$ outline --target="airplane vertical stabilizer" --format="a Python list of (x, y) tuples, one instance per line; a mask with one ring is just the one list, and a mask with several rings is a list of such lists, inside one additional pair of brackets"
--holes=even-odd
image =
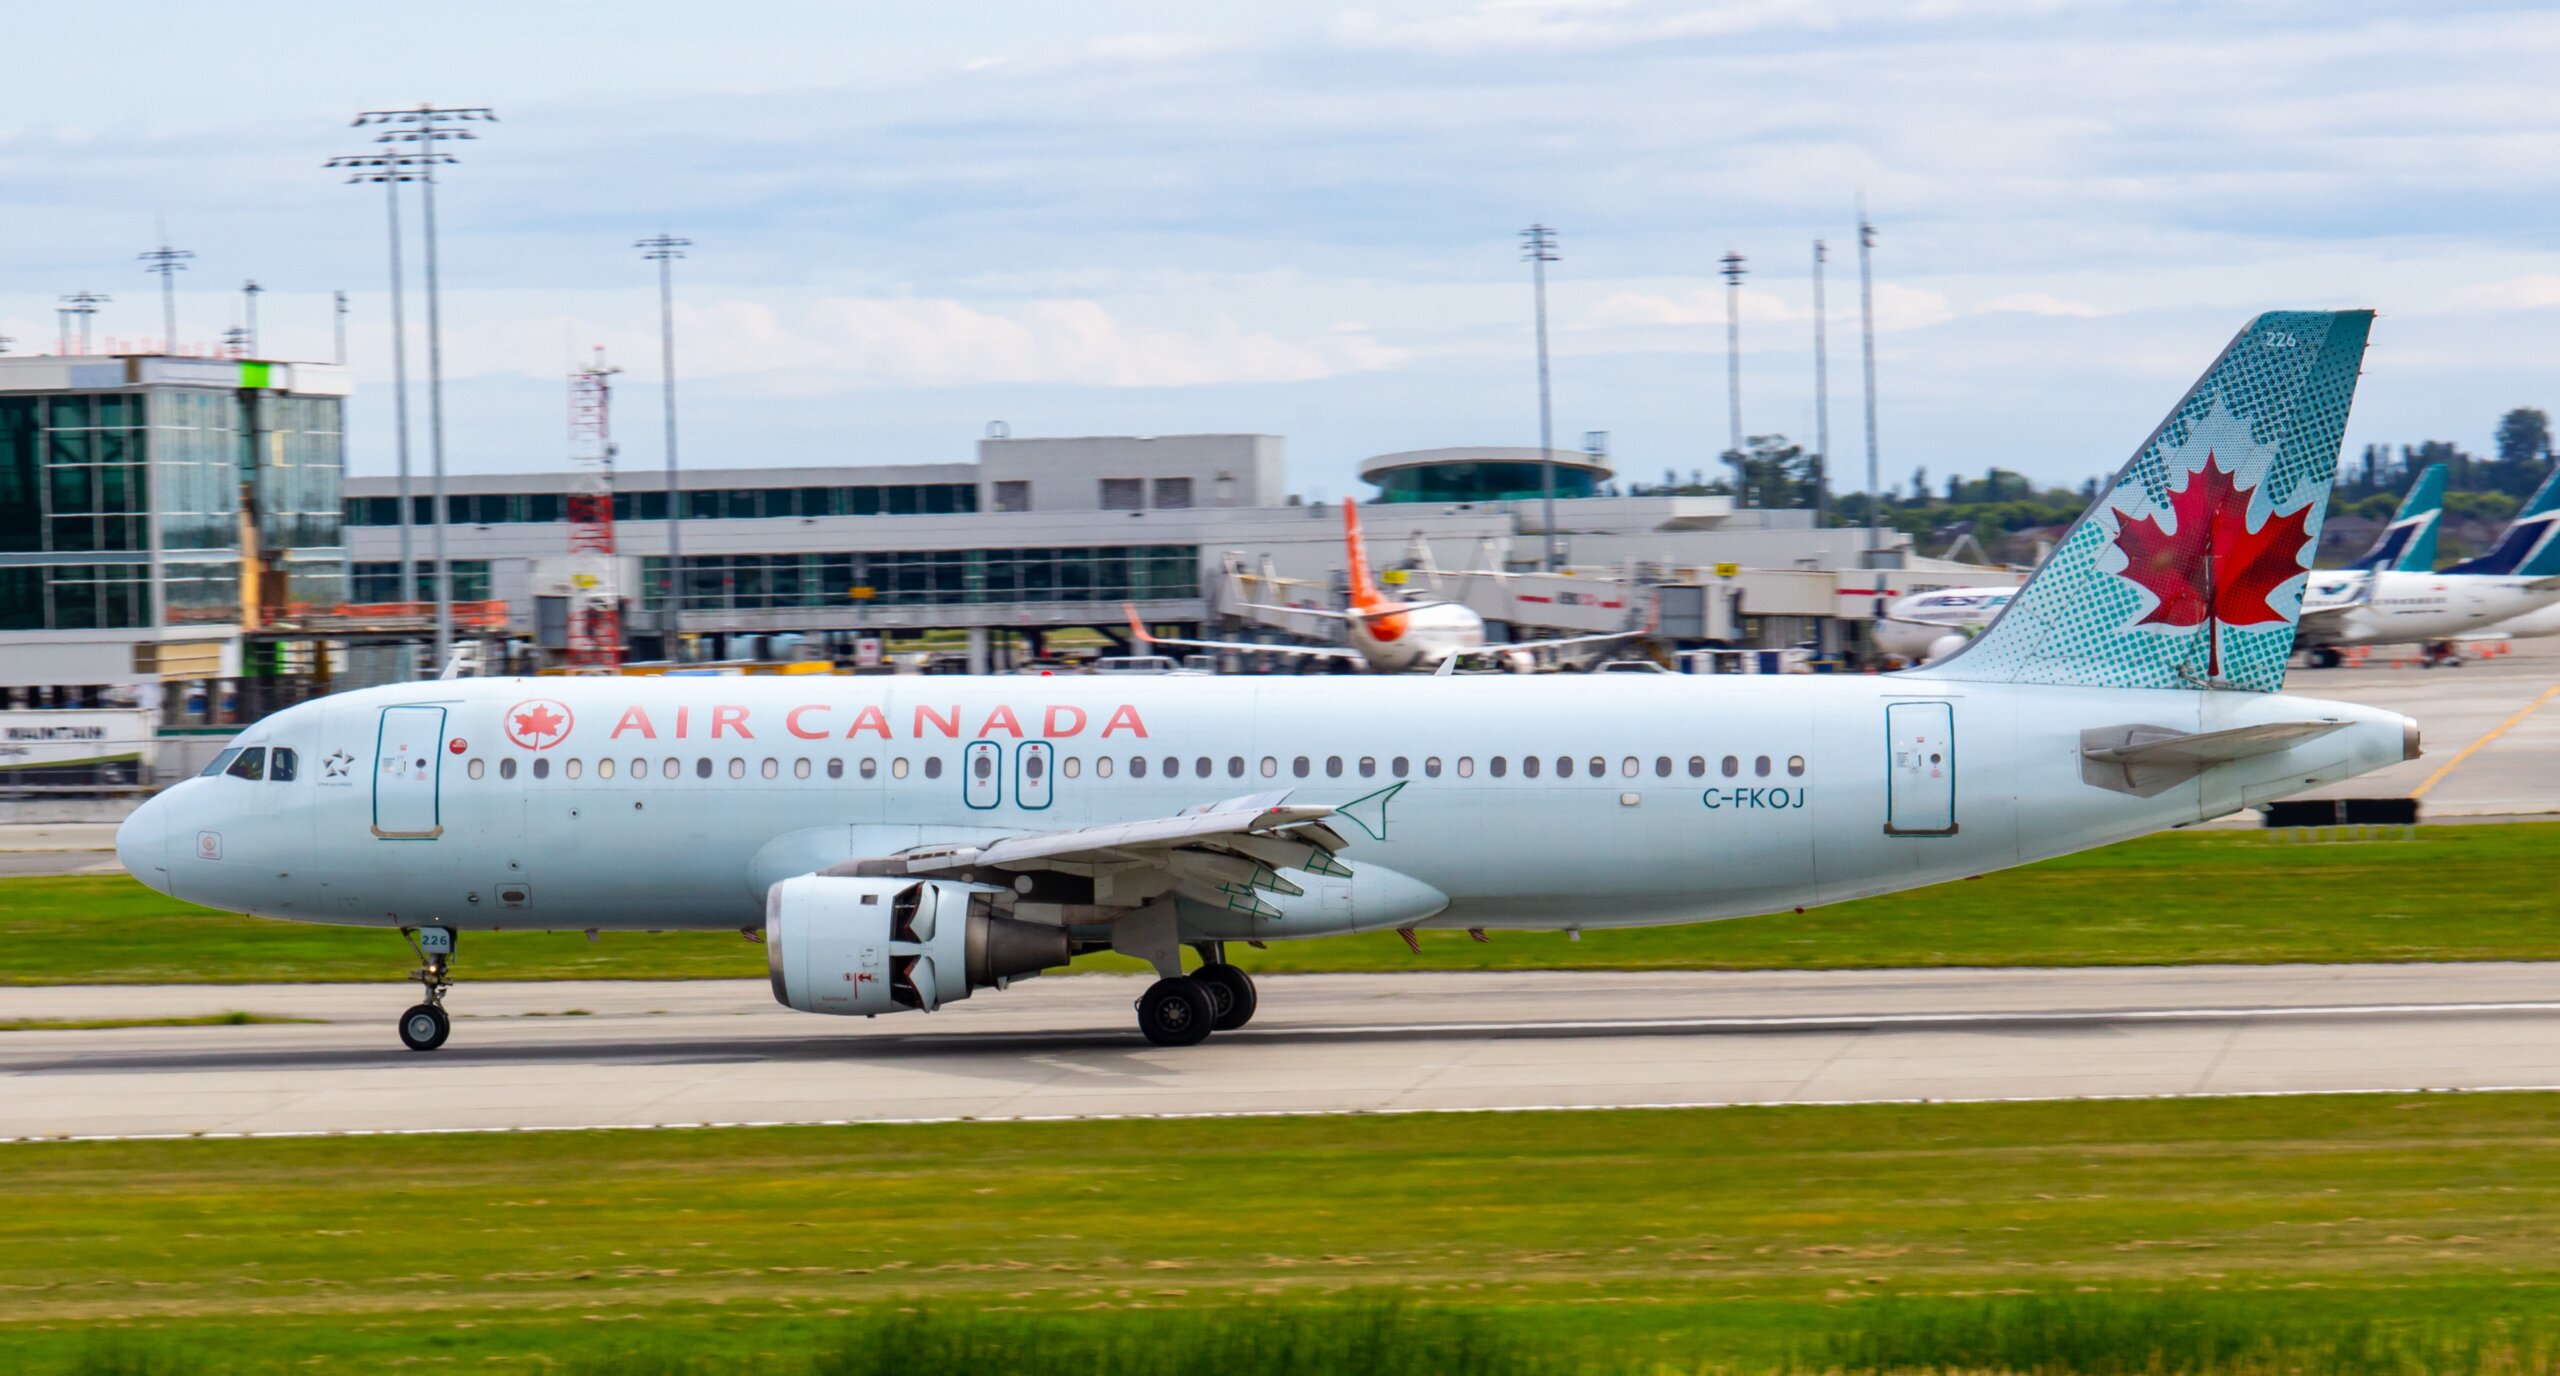
[(2453, 565), (2443, 572), (2539, 578), (2560, 575), (2560, 465), (2525, 502), (2495, 545), (2479, 557)]
[(1910, 678), (2142, 688), (2280, 689), (2371, 321), (2370, 311), (2266, 313), (2249, 323), (2191, 389), (1987, 630), (1949, 658), (1902, 674)]
[(2412, 485), (2393, 518), (2366, 553), (2345, 566), (2349, 569), (2418, 572), (2434, 572), (2447, 473), (2445, 464), (2431, 464)]

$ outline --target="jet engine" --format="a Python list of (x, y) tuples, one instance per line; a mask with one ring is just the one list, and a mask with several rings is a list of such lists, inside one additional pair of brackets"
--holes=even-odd
[(810, 876), (790, 878), (768, 889), (765, 934), (771, 983), (777, 1001), (798, 1011), (847, 1015), (933, 1009), (1020, 976), (1066, 965), (1072, 953), (1065, 929), (994, 915), (987, 886), (900, 878)]

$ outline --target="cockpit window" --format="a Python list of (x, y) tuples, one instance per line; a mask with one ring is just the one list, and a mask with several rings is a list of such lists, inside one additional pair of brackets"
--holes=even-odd
[(288, 747), (271, 748), (268, 772), (269, 781), (291, 782), (296, 779), (298, 762), (296, 752)]
[(263, 780), (265, 773), (267, 750), (263, 747), (249, 747), (241, 751), (225, 772), (230, 776), (253, 781)]
[(200, 772), (199, 777), (211, 777), (223, 774), (241, 753), (240, 747), (222, 749)]

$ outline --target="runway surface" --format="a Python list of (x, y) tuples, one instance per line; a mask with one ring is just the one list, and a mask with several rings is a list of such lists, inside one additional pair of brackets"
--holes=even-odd
[(599, 982), (460, 986), (452, 1043), (425, 1056), (398, 1047), (391, 1022), (412, 992), (402, 985), (105, 987), (0, 990), (0, 1019), (170, 1017), (238, 1010), (322, 1020), (315, 1024), (0, 1032), (0, 1137), (286, 1134), (1271, 1113), (1380, 1112), (2560, 1087), (2560, 965), (2480, 964), (1788, 973), (1466, 973), (1266, 977), (1257, 1022), (1187, 1050), (1149, 1047), (1131, 1026), (1139, 978), (1088, 976), (1032, 981), (930, 1014), (834, 1021), (779, 1009), (759, 982)]

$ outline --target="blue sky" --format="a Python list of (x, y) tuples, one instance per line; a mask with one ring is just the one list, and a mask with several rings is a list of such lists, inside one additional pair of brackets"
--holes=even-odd
[(2560, 407), (2559, 127), (2542, 76), (2560, 67), (2560, 13), (2534, 5), (1799, 0), (1180, 5), (1165, 3), (546, 7), (456, 0), (436, 8), (302, 7), (257, 18), (194, 6), (50, 6), (14, 20), (22, 61), (0, 101), (0, 329), (21, 353), (52, 348), (57, 294), (106, 290), (100, 335), (157, 336), (156, 286), (135, 263), (160, 218), (195, 258), (180, 299), (182, 341), (210, 344), (236, 319), (239, 281), (257, 277), (267, 353), (328, 357), (331, 289), (353, 294), (354, 468), (391, 465), (382, 197), (319, 168), (362, 145), (352, 111), (427, 98), (501, 113), (442, 188), (450, 456), (459, 471), (559, 467), (569, 360), (599, 342), (627, 368), (617, 408), (627, 463), (659, 462), (655, 281), (630, 242), (663, 227), (697, 241), (677, 280), (686, 459), (704, 465), (963, 460), (989, 420), (1022, 434), (1265, 431), (1288, 436), (1294, 486), (1315, 495), (1352, 493), (1357, 460), (1389, 449), (1536, 442), (1529, 299), (1515, 231), (1535, 218), (1560, 231), (1552, 293), (1558, 438), (1605, 429), (1628, 477), (1708, 467), (1728, 428), (1717, 257), (1746, 254), (1744, 423), (1812, 439), (1810, 241), (1830, 240), (1831, 436), (1845, 487), (1861, 473), (1853, 202), (1862, 190), (1879, 229), (1880, 434), (1886, 479), (2004, 466), (2062, 482), (2114, 467), (2248, 314), (2271, 307), (2371, 305), (2383, 311), (2347, 443), (2447, 438), (2481, 450), (2506, 406)]

